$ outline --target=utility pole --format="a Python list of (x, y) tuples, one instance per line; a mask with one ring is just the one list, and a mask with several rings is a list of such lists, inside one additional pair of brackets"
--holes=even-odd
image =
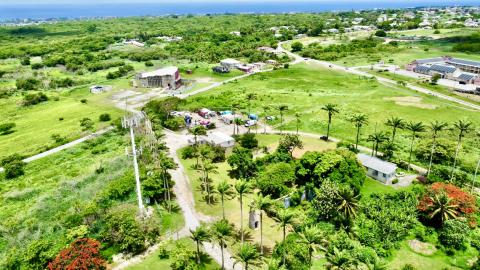
[(472, 190), (471, 188), (472, 193), (473, 193), (475, 186), (477, 175), (478, 172), (480, 167), (480, 158), (479, 160), (476, 167), (475, 173), (473, 179), (472, 186)]
[(136, 149), (135, 140), (134, 127), (137, 126), (139, 121), (138, 116), (134, 115), (133, 116), (128, 118), (124, 116), (123, 123), (124, 128), (129, 128), (130, 130), (130, 135), (132, 148), (132, 152), (131, 153), (133, 157), (133, 161), (135, 177), (137, 197), (140, 216), (145, 216), (145, 209), (143, 203), (141, 192), (140, 178), (139, 173), (137, 158), (138, 153)]

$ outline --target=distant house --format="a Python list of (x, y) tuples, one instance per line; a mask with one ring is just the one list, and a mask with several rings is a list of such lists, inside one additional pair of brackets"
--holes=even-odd
[(104, 86), (95, 85), (90, 87), (90, 92), (94, 94), (102, 93), (103, 92), (108, 91), (108, 88)]
[(237, 66), (237, 69), (246, 73), (250, 73), (254, 71), (256, 68), (256, 66), (252, 64), (245, 64)]
[(233, 31), (229, 33), (232, 35), (237, 36), (241, 36), (241, 32), (239, 31)]
[(159, 39), (165, 42), (179, 42), (183, 40), (183, 37), (179, 36), (171, 36), (173, 37), (167, 36), (160, 36), (156, 38)]
[(145, 47), (145, 44), (140, 42), (136, 40), (127, 40), (123, 42), (126, 45), (131, 45), (139, 47)]
[(231, 70), (227, 67), (223, 66), (216, 66), (212, 68), (212, 71), (216, 73), (229, 73), (230, 71)]
[(356, 156), (361, 163), (367, 170), (367, 175), (385, 184), (389, 184), (395, 177), (397, 165), (380, 159), (369, 155), (360, 153)]
[(242, 64), (237, 60), (233, 59), (225, 59), (220, 62), (221, 67), (222, 66), (231, 69), (233, 69), (238, 68), (236, 67)]
[(171, 66), (172, 67), (167, 67), (160, 69), (154, 71), (141, 73), (136, 76), (137, 82), (138, 80), (142, 87), (159, 87), (171, 89), (177, 89), (181, 84), (181, 78), (177, 67)]
[(279, 52), (275, 49), (270, 47), (265, 46), (263, 46), (256, 49), (259, 51), (265, 52), (270, 53), (271, 53), (275, 54)]
[[(224, 148), (228, 148), (233, 147), (235, 143), (235, 139), (232, 137), (223, 133), (219, 132), (213, 132), (209, 133), (205, 136), (197, 136), (197, 143), (202, 144), (209, 144), (222, 147)], [(195, 143), (195, 138), (191, 137), (188, 141), (191, 146)]]

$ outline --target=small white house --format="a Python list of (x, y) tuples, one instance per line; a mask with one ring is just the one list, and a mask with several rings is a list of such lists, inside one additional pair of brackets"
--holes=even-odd
[(360, 153), (356, 156), (361, 163), (367, 170), (367, 175), (385, 184), (390, 184), (395, 177), (397, 166), (396, 164), (390, 162), (384, 161), (378, 158), (365, 154)]
[(233, 147), (235, 143), (235, 139), (232, 137), (223, 133), (219, 132), (210, 132), (207, 137), (207, 141), (212, 144), (218, 146), (225, 148)]
[(231, 59), (225, 59), (220, 62), (221, 66), (231, 69), (234, 69), (241, 65), (241, 62), (237, 61), (239, 60)]

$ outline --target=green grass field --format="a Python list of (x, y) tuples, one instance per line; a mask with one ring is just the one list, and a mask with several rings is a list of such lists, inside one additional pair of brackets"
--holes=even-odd
[[(251, 102), (252, 112), (264, 115), (264, 106), (270, 107), (266, 114), (276, 116), (278, 125), (279, 113), (277, 107), (282, 104), (288, 105), (288, 110), (285, 114), (285, 121), (284, 128), (291, 130), (296, 130), (295, 112), (300, 114), (300, 130), (317, 134), (325, 134), (327, 127), (327, 113), (321, 109), (322, 105), (329, 103), (339, 104), (340, 114), (334, 116), (330, 136), (354, 142), (356, 131), (354, 126), (349, 120), (350, 116), (356, 113), (365, 113), (369, 118), (369, 124), (361, 129), (361, 144), (371, 147), (365, 140), (367, 136), (377, 130), (390, 131), (384, 124), (387, 118), (394, 116), (400, 117), (408, 121), (421, 121), (427, 124), (431, 121), (438, 120), (452, 123), (460, 119), (467, 119), (473, 122), (476, 127), (480, 127), (480, 119), (477, 112), (463, 108), (457, 104), (419, 93), (397, 85), (387, 86), (381, 84), (374, 80), (330, 70), (313, 65), (302, 64), (286, 69), (279, 70), (266, 74), (259, 74), (234, 82), (222, 86), (213, 90), (188, 99), (187, 108), (192, 109), (206, 107), (213, 109), (222, 108), (228, 108), (233, 104), (238, 103), (244, 112), (248, 112), (247, 94), (252, 93), (256, 95), (256, 99)], [(474, 147), (477, 142), (471, 134), (465, 141), (465, 147), (461, 154), (462, 160), (472, 166), (480, 155), (479, 149)], [(397, 137), (396, 142), (401, 146), (398, 154), (402, 158), (406, 158), (406, 152), (410, 141), (408, 132), (400, 132)], [(455, 137), (455, 133), (446, 133), (451, 138)]]

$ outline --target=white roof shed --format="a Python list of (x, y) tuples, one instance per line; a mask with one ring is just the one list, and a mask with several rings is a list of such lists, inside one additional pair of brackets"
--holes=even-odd
[(395, 173), (396, 169), (397, 169), (397, 165), (393, 163), (381, 160), (381, 159), (365, 154), (360, 153), (357, 156), (362, 165), (366, 167), (377, 171), (388, 175), (394, 173)]

